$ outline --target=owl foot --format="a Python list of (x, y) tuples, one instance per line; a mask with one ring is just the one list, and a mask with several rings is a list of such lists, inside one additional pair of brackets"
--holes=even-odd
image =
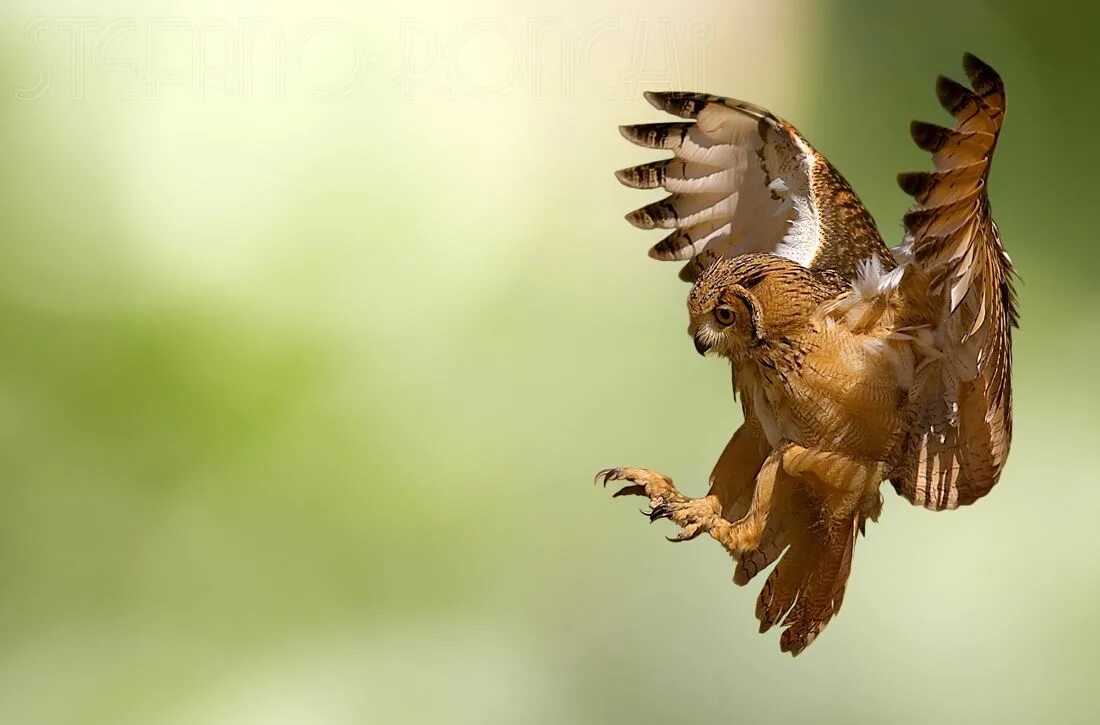
[(606, 486), (609, 481), (625, 481), (630, 483), (616, 492), (613, 497), (632, 495), (648, 497), (650, 501), (650, 511), (641, 511), (651, 522), (663, 518), (669, 519), (681, 527), (681, 531), (674, 537), (668, 537), (669, 541), (678, 542), (691, 540), (722, 523), (721, 505), (717, 497), (712, 495), (701, 498), (689, 498), (680, 493), (672, 481), (665, 476), (652, 470), (635, 468), (617, 468), (600, 471), (595, 478)]

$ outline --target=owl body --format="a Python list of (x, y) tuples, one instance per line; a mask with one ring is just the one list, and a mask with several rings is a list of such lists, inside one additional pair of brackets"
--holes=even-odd
[[(829, 494), (850, 494), (854, 500), (877, 500), (877, 490), (885, 476), (876, 478), (871, 472), (891, 472), (904, 456), (905, 432), (909, 426), (908, 395), (916, 357), (909, 339), (893, 339), (892, 327), (881, 322), (869, 326), (863, 318), (836, 314), (840, 303), (853, 289), (837, 277), (806, 269), (789, 260), (771, 255), (744, 255), (732, 260), (719, 260), (698, 279), (696, 288), (739, 286), (745, 291), (729, 300), (747, 300), (734, 310), (751, 317), (754, 307), (760, 315), (758, 327), (730, 325), (733, 339), (724, 339), (712, 330), (701, 307), (691, 310), (693, 317), (704, 321), (688, 329), (693, 336), (714, 342), (709, 348), (729, 358), (739, 396), (748, 401), (771, 449), (786, 440), (868, 471), (864, 476), (814, 476), (814, 486), (823, 497)], [(823, 518), (847, 515), (851, 511), (823, 511)], [(806, 299), (810, 304), (788, 305), (791, 297)], [(701, 291), (694, 299), (722, 299)], [(864, 323), (854, 330), (853, 320)]]
[(812, 643), (839, 609), (846, 590), (856, 538), (882, 510), (881, 483), (888, 481), (908, 501), (935, 511), (971, 504), (989, 492), (1001, 476), (1011, 441), (1011, 330), (1017, 323), (1012, 266), (990, 212), (987, 179), (1005, 111), (1002, 79), (983, 62), (967, 54), (963, 63), (974, 90), (942, 77), (936, 84), (940, 102), (957, 120), (953, 129), (915, 121), (910, 132), (918, 145), (932, 154), (936, 171), (901, 174), (897, 181), (917, 202), (904, 219), (905, 237), (900, 247), (889, 250), (848, 182), (788, 123), (752, 103), (693, 93), (646, 94), (654, 105), (689, 121), (623, 127), (622, 135), (640, 146), (673, 151), (673, 158), (617, 172), (624, 185), (667, 189), (672, 195), (626, 216), (634, 226), (673, 230), (649, 252), (655, 259), (686, 261), (680, 276), (694, 284), (688, 299), (689, 332), (698, 351), (728, 359), (745, 419), (714, 466), (707, 496), (693, 499), (683, 496), (666, 476), (643, 468), (608, 469), (602, 477), (632, 482), (618, 493), (649, 496), (652, 518), (669, 518), (682, 528), (677, 541), (708, 533), (735, 558), (734, 582), (742, 585), (772, 566), (756, 604), (762, 631), (781, 624), (780, 648), (796, 655)]

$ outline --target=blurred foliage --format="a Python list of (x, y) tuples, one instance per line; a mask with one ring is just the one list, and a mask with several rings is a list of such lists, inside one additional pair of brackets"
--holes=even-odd
[[(0, 219), (0, 414), (6, 483), (0, 489), (0, 718), (2, 723), (353, 723), (866, 722), (1092, 722), (1099, 636), (1091, 620), (1100, 585), (1094, 524), (1100, 501), (1092, 460), (1098, 324), (1091, 194), (1099, 159), (1090, 135), (1100, 102), (1091, 89), (1097, 8), (1071, 3), (668, 3), (382, 5), (367, 10), (354, 3), (112, 2), (13, 2), (0, 11)], [(632, 511), (586, 483), (598, 467), (631, 463), (664, 469), (694, 491), (739, 419), (722, 365), (698, 359), (683, 332), (685, 286), (642, 253), (648, 240), (619, 219), (642, 195), (615, 186), (609, 172), (646, 155), (617, 140), (614, 124), (651, 118), (639, 90), (678, 82), (761, 101), (791, 119), (849, 176), (893, 242), (905, 203), (892, 174), (928, 165), (904, 131), (911, 117), (945, 121), (932, 92), (936, 73), (957, 75), (962, 50), (978, 53), (1006, 76), (1010, 111), (991, 185), (1000, 228), (1022, 275), (1015, 450), (1001, 487), (974, 509), (934, 516), (892, 499), (860, 548), (843, 614), (799, 661), (779, 654), (774, 636), (755, 634), (754, 591), (731, 586), (728, 557), (706, 542), (672, 548)], [(221, 22), (236, 43), (246, 18), (265, 20), (244, 65), (195, 69), (196, 29)], [(151, 62), (195, 76), (153, 92)], [(86, 57), (73, 62), (73, 38), (81, 19), (94, 21)], [(280, 45), (321, 17), (339, 32)], [(47, 92), (20, 100), (46, 65)], [(103, 32), (133, 24), (104, 52)], [(350, 62), (358, 83), (334, 93)]]

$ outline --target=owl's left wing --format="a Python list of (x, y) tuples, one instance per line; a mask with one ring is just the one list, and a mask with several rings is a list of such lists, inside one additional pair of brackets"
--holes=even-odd
[(992, 217), (987, 188), (990, 166), (1004, 117), (1005, 93), (1001, 77), (977, 57), (967, 54), (963, 64), (973, 90), (941, 76), (936, 87), (940, 103), (956, 118), (953, 130), (915, 121), (911, 132), (919, 147), (932, 153), (936, 171), (901, 174), (898, 184), (917, 201), (904, 220), (906, 233), (901, 255), (908, 257), (901, 291), (914, 306), (921, 306), (932, 355), (918, 371), (910, 395), (913, 425), (908, 438), (909, 460), (892, 480), (898, 492), (916, 504), (936, 510), (968, 504), (983, 496), (996, 484), (1008, 454), (1011, 437), (1011, 329), (1018, 324), (1011, 263)]
[(627, 221), (642, 229), (663, 228), (673, 231), (649, 251), (655, 259), (687, 261), (680, 278), (690, 282), (719, 257), (731, 257), (750, 252), (769, 252), (792, 259), (806, 267), (832, 269), (851, 279), (859, 262), (873, 256), (890, 269), (895, 264), (872, 219), (845, 179), (793, 126), (760, 107), (743, 101), (693, 93), (646, 93), (646, 98), (652, 105), (688, 121), (625, 126), (620, 129), (624, 137), (642, 147), (671, 151), (674, 157), (622, 170), (616, 176), (626, 186), (641, 189), (664, 188), (672, 195), (627, 214)]

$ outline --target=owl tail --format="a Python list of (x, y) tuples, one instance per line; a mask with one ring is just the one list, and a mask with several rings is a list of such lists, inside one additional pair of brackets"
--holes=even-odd
[(856, 536), (862, 528), (862, 519), (857, 515), (848, 520), (827, 523), (822, 521), (822, 510), (806, 501), (793, 500), (781, 511), (773, 511), (759, 548), (741, 557), (733, 581), (742, 585), (782, 554), (782, 558), (769, 575), (757, 600), (756, 615), (760, 622), (760, 631), (765, 632), (778, 623), (785, 628), (780, 640), (780, 650), (796, 655), (809, 646), (841, 607), (850, 570)]

